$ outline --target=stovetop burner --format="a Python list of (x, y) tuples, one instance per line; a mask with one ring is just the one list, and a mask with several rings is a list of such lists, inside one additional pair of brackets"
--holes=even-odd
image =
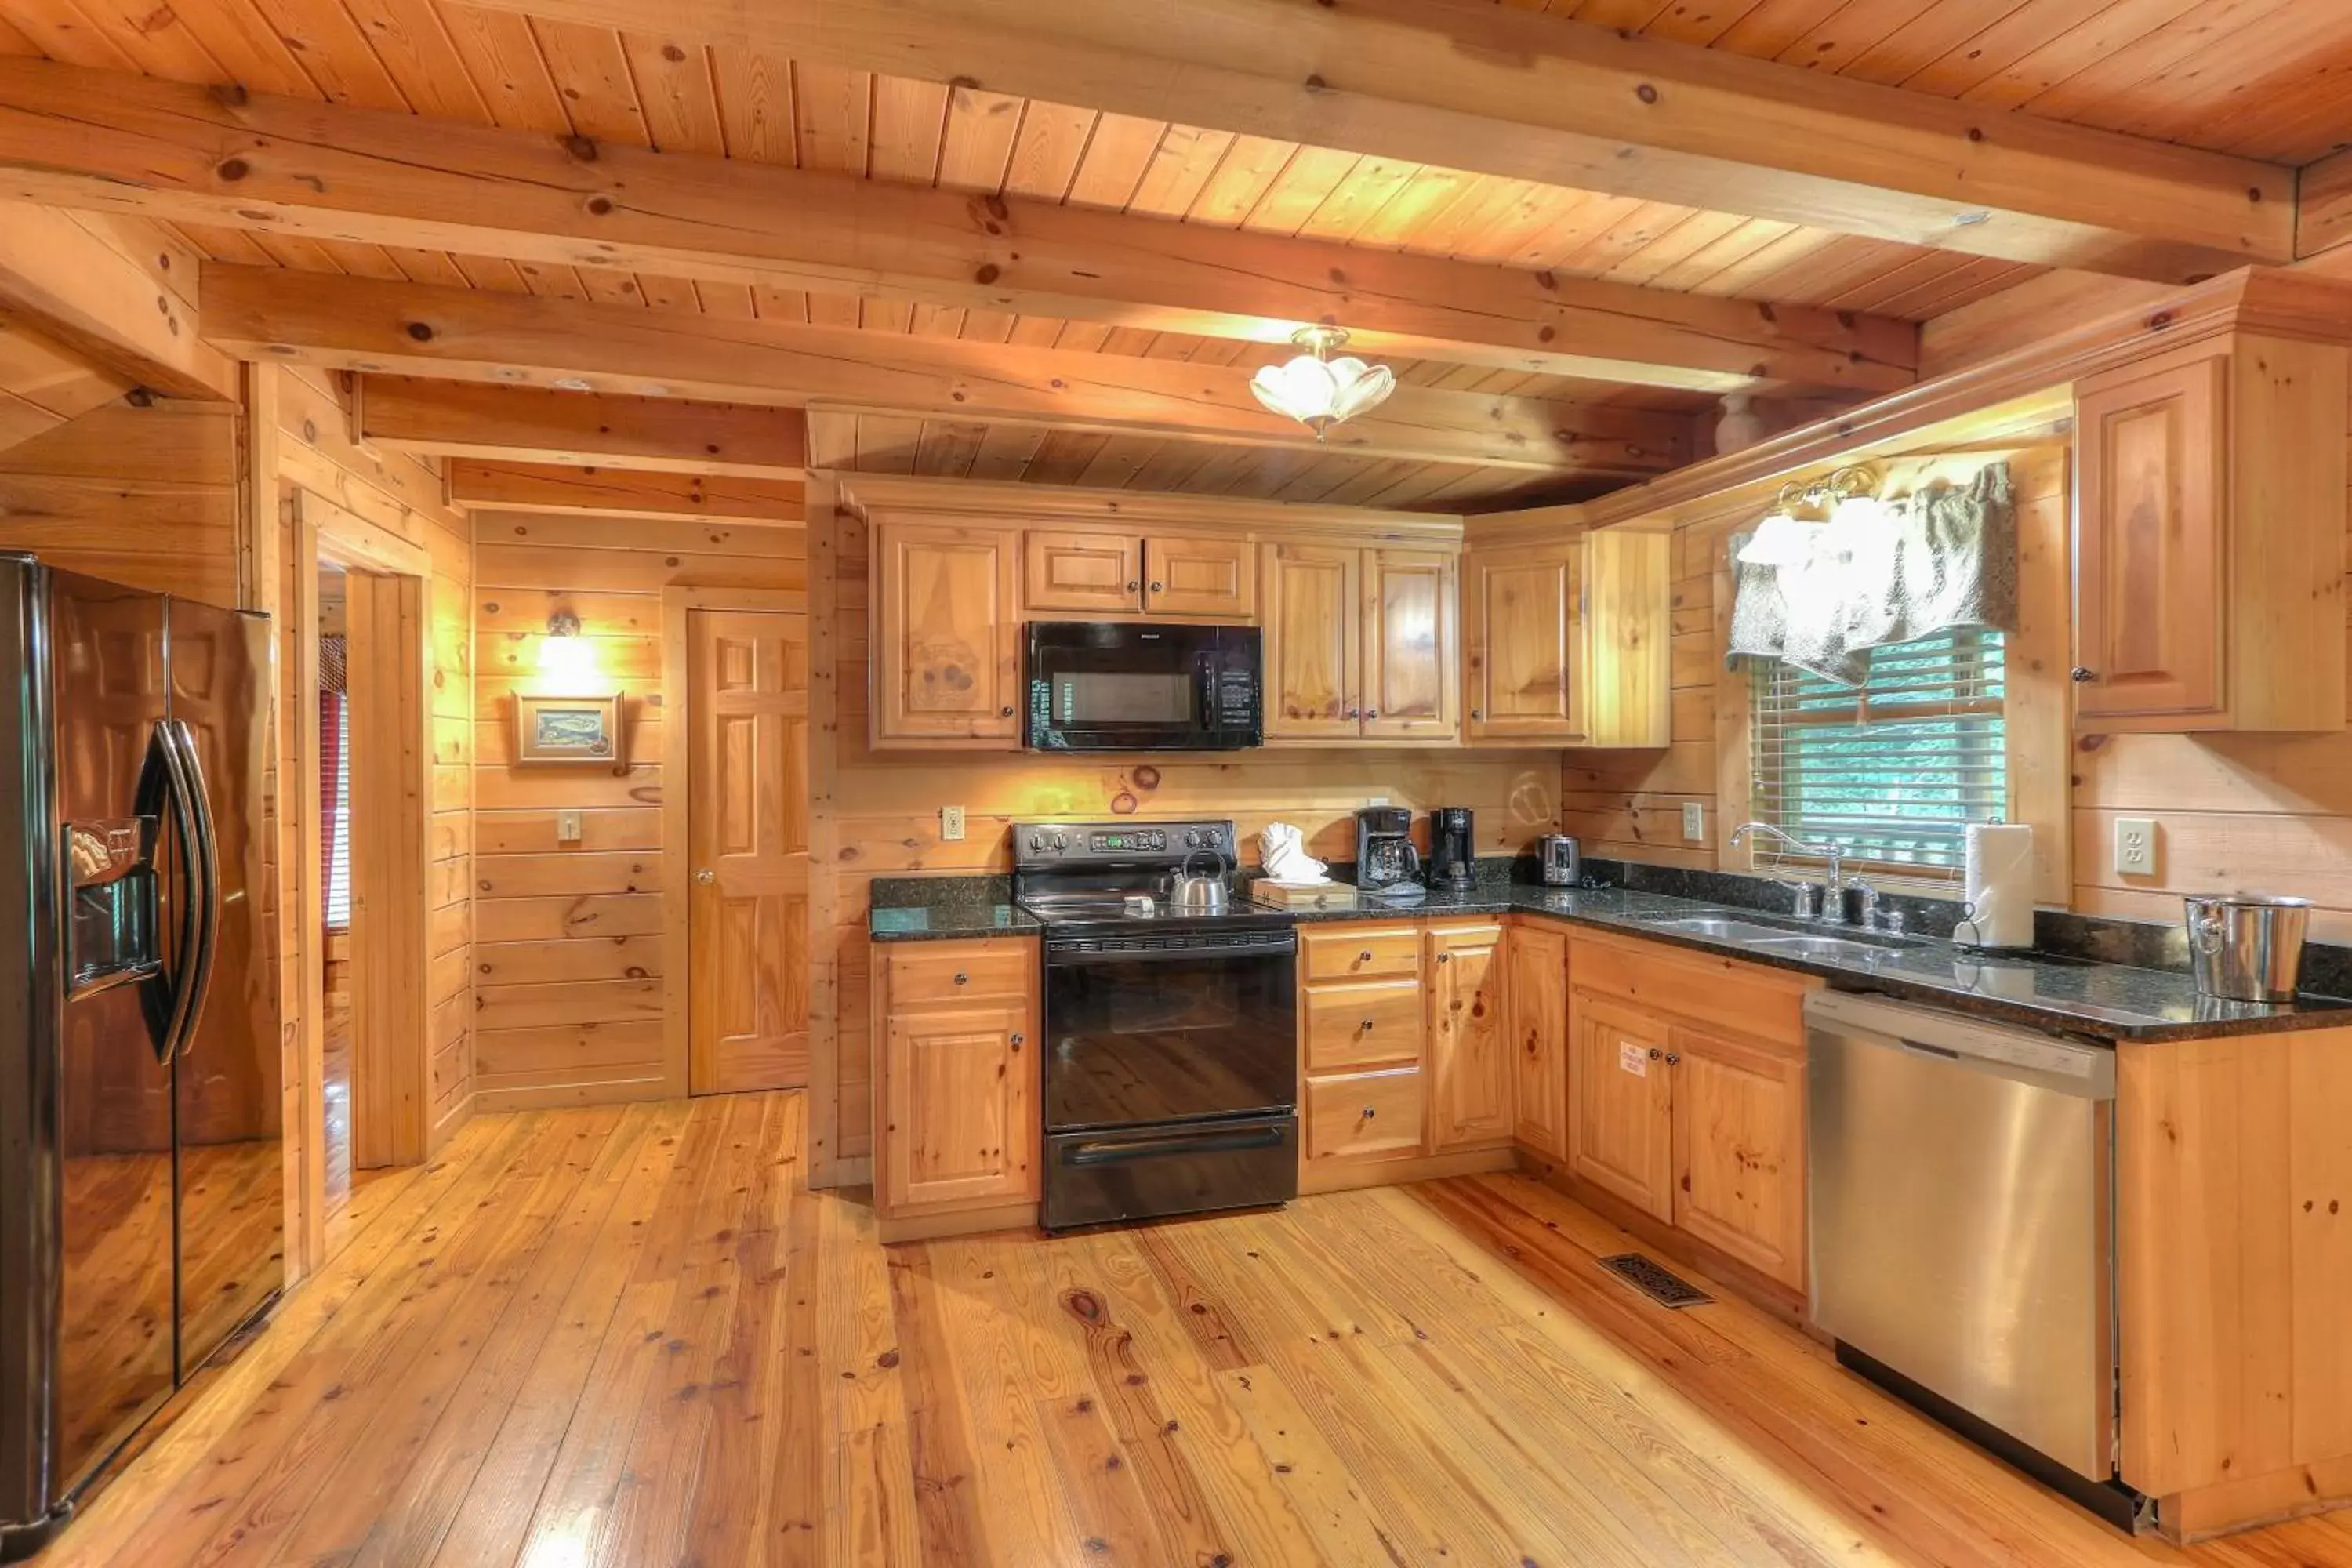
[[(1232, 821), (1123, 822), (1102, 823), (1024, 823), (1013, 825), (1015, 901), (1056, 935), (1089, 935), (1151, 930), (1171, 934), (1214, 931), (1282, 931), (1296, 923), (1287, 913), (1247, 903), (1233, 887), (1236, 835)], [(1228, 882), (1228, 904), (1223, 913), (1205, 913), (1174, 908), (1166, 900), (1171, 878), (1181, 873), (1218, 875)]]

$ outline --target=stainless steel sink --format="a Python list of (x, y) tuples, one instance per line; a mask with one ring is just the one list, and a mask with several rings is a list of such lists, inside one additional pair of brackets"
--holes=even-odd
[(1891, 951), (1885, 943), (1853, 941), (1836, 937), (1774, 934), (1766, 937), (1748, 940), (1745, 944), (1754, 949), (1798, 957), (1823, 960), (1847, 960), (1870, 957)]
[(1664, 931), (1672, 931), (1711, 939), (1751, 943), (1761, 940), (1785, 937), (1791, 934), (1780, 929), (1726, 917), (1696, 916), (1646, 920), (1643, 923)]

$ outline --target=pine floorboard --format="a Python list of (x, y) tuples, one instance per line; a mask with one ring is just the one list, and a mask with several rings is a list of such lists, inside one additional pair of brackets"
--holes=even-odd
[(1284, 1209), (1051, 1238), (1013, 1233), (883, 1249), (862, 1194), (811, 1193), (803, 1180), (803, 1100), (779, 1093), (481, 1118), (430, 1164), (363, 1187), (341, 1220), (338, 1251), (234, 1362), (214, 1372), (42, 1559), (50, 1568), (321, 1565), (341, 1568), (732, 1568), (747, 1564), (1493, 1564), (1499, 1568), (1898, 1564), (2003, 1568), (2173, 1563), (2212, 1568), (2352, 1568), (2352, 1513), (2306, 1520), (2183, 1551), (2122, 1536), (1842, 1372), (1818, 1346), (1738, 1300), (1666, 1313), (1597, 1268), (1629, 1239), (1568, 1198), (1512, 1174), (1320, 1195)]

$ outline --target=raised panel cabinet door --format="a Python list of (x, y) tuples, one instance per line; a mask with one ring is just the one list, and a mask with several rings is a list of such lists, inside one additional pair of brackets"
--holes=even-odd
[(1358, 655), (1360, 629), (1359, 596), (1362, 552), (1357, 549), (1302, 544), (1267, 544), (1262, 550), (1264, 596), (1263, 675), (1265, 735), (1271, 739), (1354, 739), (1361, 734)]
[(982, 743), (987, 750), (1017, 748), (1020, 731), (1018, 700), (1020, 619), (1015, 601), (1015, 534), (1004, 530), (885, 521), (875, 529), (873, 646), (875, 739), (877, 743)]
[(1472, 926), (1428, 931), (1427, 1039), (1432, 1083), (1428, 1129), (1432, 1152), (1507, 1143), (1512, 1139), (1515, 1067), (1506, 1010), (1507, 978), (1499, 924)]
[(2224, 672), (2223, 556), (2227, 357), (2218, 355), (2086, 390), (2078, 398), (2079, 488), (2076, 548), (2076, 695), (2078, 721), (2093, 723), (2103, 716), (2213, 713), (2221, 706)]
[(1362, 642), (1363, 735), (1403, 741), (1448, 741), (1458, 736), (1459, 648), (1456, 583), (1458, 558), (1447, 552), (1382, 549), (1364, 552)]
[(1570, 1165), (1573, 1173), (1663, 1221), (1673, 1221), (1672, 1069), (1665, 1060), (1670, 1049), (1670, 1028), (1643, 1014), (1577, 993), (1571, 998), (1571, 1049), (1568, 1066), (1570, 1096)]
[(1153, 535), (1144, 540), (1144, 606), (1150, 614), (1202, 619), (1248, 620), (1256, 613), (1255, 546), (1245, 537)]
[(1804, 1060), (1799, 1053), (1677, 1026), (1673, 1032), (1668, 1058), (1673, 1078), (1674, 1218), (1676, 1226), (1751, 1265), (1792, 1289), (1805, 1289)]
[(885, 1204), (893, 1211), (994, 1199), (1015, 1203), (1037, 1195), (1036, 1150), (1039, 1142), (1038, 1073), (1030, 1010), (1025, 1005), (893, 1013), (886, 1030), (880, 1167)]
[(1137, 611), (1143, 606), (1142, 548), (1139, 539), (1128, 534), (1032, 531), (1024, 539), (1023, 602), (1025, 612), (1121, 613)]
[(687, 718), (691, 732), (688, 780), (688, 1058), (690, 1088), (697, 1094), (793, 1088), (807, 1083), (809, 1059), (809, 922), (808, 629), (801, 613), (689, 610), (687, 616)]
[(1548, 741), (1580, 739), (1583, 724), (1575, 671), (1581, 552), (1572, 544), (1470, 553), (1464, 561), (1465, 658), (1467, 693), (1466, 737), (1475, 741)]
[(1567, 1155), (1569, 1042), (1567, 942), (1564, 932), (1520, 925), (1510, 930), (1505, 945), (1508, 970), (1505, 994), (1514, 1078), (1514, 1141), (1556, 1159)]

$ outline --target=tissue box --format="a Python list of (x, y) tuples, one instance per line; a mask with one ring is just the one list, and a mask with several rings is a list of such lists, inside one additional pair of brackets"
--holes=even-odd
[(1309, 884), (1283, 882), (1262, 877), (1253, 881), (1250, 888), (1251, 901), (1276, 909), (1318, 910), (1358, 908), (1358, 889), (1352, 884), (1328, 882)]

